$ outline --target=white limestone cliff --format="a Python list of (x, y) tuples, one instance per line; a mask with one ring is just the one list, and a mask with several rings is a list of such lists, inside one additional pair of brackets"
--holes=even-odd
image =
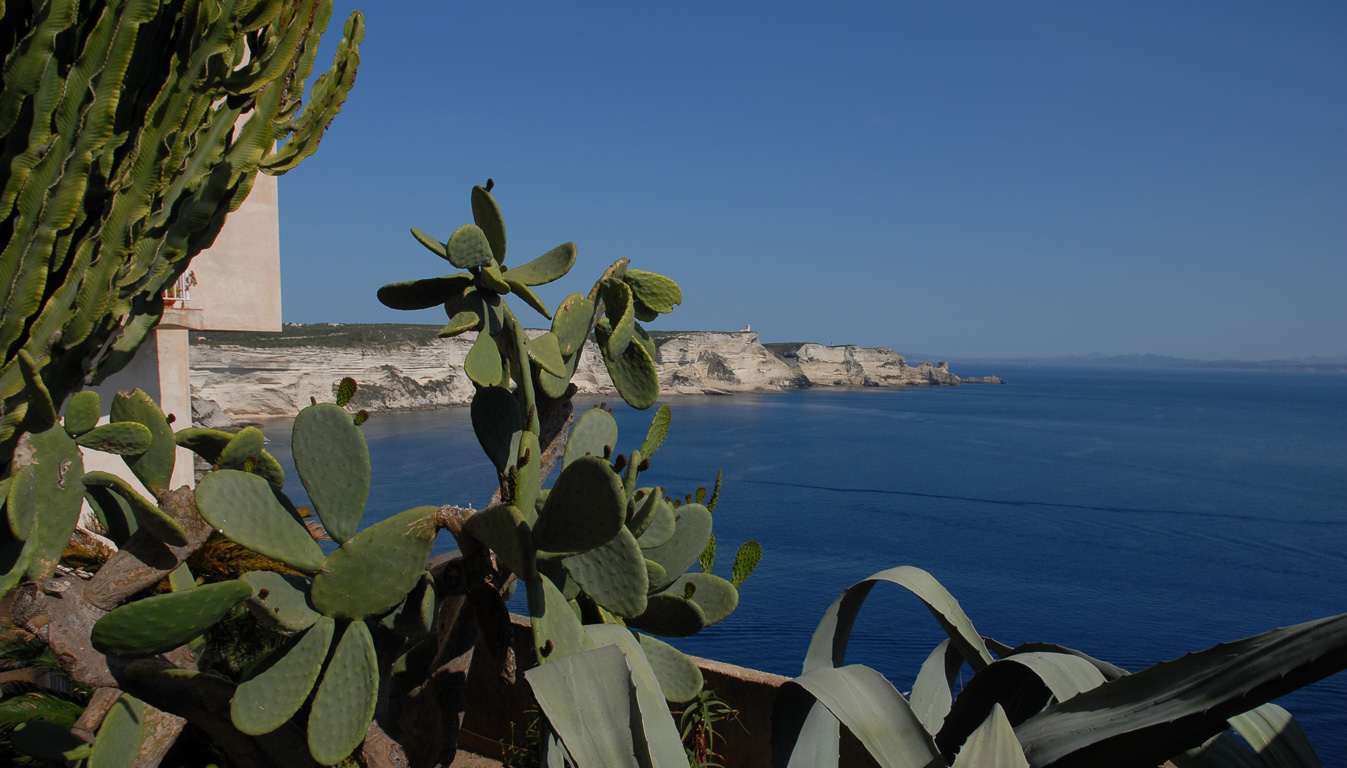
[[(372, 346), (292, 346), (255, 348), (195, 341), (191, 348), (193, 407), (197, 423), (223, 426), (237, 420), (292, 416), (313, 399), (331, 401), (336, 381), (349, 375), (361, 383), (354, 405), (373, 411), (425, 409), (467, 404), (474, 388), (461, 369), (474, 335), (470, 333), (455, 338)], [(957, 385), (962, 381), (944, 363), (909, 366), (903, 357), (889, 349), (809, 344), (764, 346), (753, 332), (690, 332), (658, 334), (657, 362), (665, 394), (724, 394), (740, 392), (772, 392), (814, 386), (862, 386)], [(590, 340), (573, 380), (581, 394), (616, 394), (594, 345)]]

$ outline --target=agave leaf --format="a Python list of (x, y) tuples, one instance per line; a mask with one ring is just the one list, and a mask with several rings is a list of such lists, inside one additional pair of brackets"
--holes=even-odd
[[(653, 765), (681, 767), (686, 761), (677, 729), (672, 718), (668, 717), (667, 697), (647, 656), (644, 638), (640, 641), (630, 630), (613, 624), (603, 624), (590, 626), (592, 638), (601, 646), (615, 645), (621, 649), (630, 668), (643, 721), (642, 726)], [(675, 653), (671, 647), (665, 646)]]
[(946, 639), (935, 648), (921, 667), (914, 683), (909, 699), (912, 709), (928, 732), (937, 733), (949, 712), (953, 701), (953, 689), (956, 678), (963, 665), (963, 659), (951, 645), (950, 639)]
[(1015, 731), (1032, 766), (1130, 766), (1162, 761), (1225, 729), (1228, 719), (1347, 667), (1347, 613), (1223, 644), (1114, 680), (1066, 701), (1022, 723)]
[(541, 710), (578, 765), (618, 768), (643, 768), (636, 758), (641, 727), (632, 716), (639, 711), (631, 673), (621, 648), (610, 645), (590, 651), (568, 655), (529, 670), (525, 674)]
[(962, 746), (951, 768), (1029, 768), (1004, 709), (997, 703), (984, 721), (972, 734)]
[(844, 723), (880, 765), (886, 768), (933, 768), (944, 765), (935, 743), (901, 694), (878, 672), (862, 665), (811, 669), (780, 687), (774, 706), (772, 746), (773, 764), (779, 768), (794, 765), (837, 766), (838, 734), (836, 722)]
[(1234, 731), (1249, 744), (1252, 750), (1264, 760), (1274, 765), (1299, 768), (1319, 768), (1320, 762), (1305, 733), (1289, 712), (1276, 704), (1268, 703), (1228, 720)]

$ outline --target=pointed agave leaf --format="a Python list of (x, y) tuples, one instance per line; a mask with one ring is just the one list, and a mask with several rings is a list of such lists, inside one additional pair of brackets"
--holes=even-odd
[(306, 491), (325, 529), (334, 541), (343, 542), (351, 538), (358, 529), (369, 490), (371, 471), (368, 449), (362, 430), (353, 423), (351, 414), (335, 404), (322, 403), (302, 409), (294, 421), (292, 433), (292, 451), (294, 463)]
[(493, 262), (493, 253), (488, 240), (481, 227), (470, 224), (459, 227), (451, 236), (446, 249), (449, 260), (456, 268), (465, 269), (486, 267)]
[(203, 518), (232, 541), (254, 551), (280, 561), (302, 572), (315, 573), (324, 565), (322, 549), (304, 526), (287, 512), (263, 478), (235, 470), (221, 470), (204, 476), (196, 490), (196, 505)]
[(568, 273), (576, 261), (577, 251), (575, 243), (567, 242), (524, 264), (510, 269), (506, 276), (511, 280), (526, 286), (535, 286), (553, 282)]
[(909, 697), (910, 706), (926, 730), (931, 733), (938, 733), (951, 708), (955, 681), (963, 665), (963, 660), (947, 638), (936, 647), (921, 666)]
[(651, 458), (662, 444), (668, 433), (671, 420), (671, 409), (665, 405), (657, 409), (640, 449), (641, 455), (647, 459)]
[(755, 569), (761, 560), (762, 548), (757, 541), (749, 541), (742, 544), (736, 555), (733, 567), (731, 582), (735, 587), (740, 586)]
[(871, 755), (884, 765), (917, 768), (944, 765), (933, 740), (913, 713), (907, 702), (891, 683), (876, 671), (860, 664), (835, 668), (829, 667), (810, 670), (783, 685), (777, 694), (773, 716), (772, 754), (775, 766), (786, 766), (797, 751), (814, 765), (837, 765), (837, 723), (845, 724)]
[(999, 704), (995, 704), (986, 719), (970, 736), (959, 750), (952, 768), (1030, 768), (1003, 708)]
[(308, 698), (327, 658), (335, 630), (335, 620), (322, 616), (300, 637), (285, 649), (276, 653), (268, 666), (250, 679), (239, 685), (231, 703), (231, 721), (241, 732), (251, 735), (270, 733), (286, 723), (299, 709)]
[(611, 768), (642, 768), (643, 764), (637, 760), (643, 728), (639, 722), (633, 722), (633, 714), (640, 712), (630, 669), (621, 648), (611, 645), (581, 653), (568, 655), (529, 670), (525, 674), (543, 714), (561, 739), (577, 765)]
[(1319, 768), (1320, 762), (1305, 733), (1290, 713), (1279, 705), (1268, 703), (1229, 719), (1230, 726), (1251, 748), (1256, 754), (1276, 765), (1295, 766), (1303, 768)]
[(134, 768), (144, 736), (145, 714), (145, 704), (127, 694), (122, 694), (108, 712), (99, 729), (87, 764), (88, 768)]
[(506, 231), (502, 215), (494, 196), (481, 185), (473, 187), (470, 198), (471, 207), (475, 224), (483, 233), (497, 262), (503, 264), (505, 260), (507, 242)]
[(448, 256), (445, 245), (429, 234), (413, 226), (410, 230), (414, 238), (425, 247), (433, 253), (441, 258), (448, 260)]
[(322, 765), (333, 765), (347, 758), (363, 740), (372, 719), (377, 701), (378, 679), (377, 659), (372, 638), (364, 621), (354, 621), (348, 624), (324, 673), (313, 701), (308, 724), (308, 744), (313, 758)]
[[(697, 695), (695, 690), (687, 699), (677, 698), (685, 695), (694, 683), (700, 691), (701, 672), (688, 658), (670, 646), (652, 638), (637, 635), (617, 625), (605, 624), (591, 627), (596, 644), (617, 645), (625, 654), (632, 676), (643, 721), (642, 727), (650, 752), (652, 765), (681, 767), (688, 759), (681, 753), (682, 745), (672, 718), (667, 716), (668, 708), (666, 701), (686, 701)], [(663, 673), (656, 668), (656, 658), (668, 662)], [(665, 689), (666, 679), (672, 687)]]
[(1109, 682), (1066, 701), (1020, 724), (1015, 730), (1031, 766), (1055, 764), (1112, 766), (1145, 764), (1154, 754), (1156, 763), (1225, 729), (1227, 719), (1347, 667), (1347, 613), (1264, 633), (1188, 655)]
[(152, 443), (152, 436), (148, 428), (136, 422), (117, 422), (95, 427), (85, 431), (75, 438), (76, 443), (85, 448), (118, 455), (138, 455), (148, 450)]
[(72, 437), (76, 437), (96, 427), (100, 418), (101, 410), (101, 402), (98, 393), (93, 390), (82, 390), (74, 395), (67, 406), (64, 419), (64, 426), (66, 430)]
[(369, 527), (344, 543), (326, 559), (321, 570), (314, 578), (310, 597), (313, 603), (323, 614), (337, 618), (361, 619), (382, 613), (397, 605), (416, 584), (425, 568), (433, 546), (436, 532), (433, 516), (439, 508), (423, 506), (405, 511)]
[(500, 351), (494, 340), (487, 332), (480, 332), (474, 341), (465, 360), (464, 370), (473, 383), (480, 387), (488, 387), (496, 385), (502, 380), (504, 371)]
[(446, 276), (386, 284), (377, 291), (376, 296), (381, 303), (390, 308), (400, 310), (414, 310), (425, 309), (444, 304), (461, 295), (467, 287), (471, 285), (472, 277), (466, 273), (457, 273)]

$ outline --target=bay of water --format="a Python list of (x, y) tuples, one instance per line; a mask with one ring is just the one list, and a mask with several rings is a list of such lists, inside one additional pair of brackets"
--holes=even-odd
[[(741, 588), (739, 609), (726, 622), (674, 643), (687, 652), (785, 675), (797, 675), (816, 621), (844, 588), (883, 568), (911, 564), (928, 570), (953, 593), (980, 632), (1009, 644), (1051, 640), (1134, 670), (1224, 641), (1347, 611), (1347, 375), (1055, 368), (998, 366), (1007, 385), (887, 390), (807, 390), (781, 394), (672, 398), (673, 429), (642, 480), (680, 495), (710, 484), (722, 467), (725, 480), (715, 518), (720, 573), (727, 577), (734, 549), (749, 538), (764, 545), (763, 564)], [(419, 504), (485, 505), (495, 477), (472, 434), (466, 409), (375, 416), (365, 426), (375, 474), (365, 524)], [(847, 660), (874, 666), (907, 691), (924, 657), (943, 635), (920, 601), (895, 587), (874, 590), (854, 632)], [(1326, 765), (1347, 765), (1347, 672), (1280, 700), (1300, 720)], [(308, 503), (289, 463), (289, 423), (265, 424), (272, 450), (287, 467), (291, 498)], [(640, 444), (651, 415), (616, 406), (623, 453)]]

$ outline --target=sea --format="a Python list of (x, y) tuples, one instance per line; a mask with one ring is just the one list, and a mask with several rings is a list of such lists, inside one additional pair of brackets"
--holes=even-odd
[[(980, 633), (1011, 645), (1039, 640), (1063, 644), (1133, 671), (1226, 641), (1347, 611), (1347, 374), (1019, 366), (999, 365), (992, 370), (959, 369), (962, 376), (1000, 374), (1006, 384), (894, 389), (813, 389), (774, 394), (672, 397), (672, 429), (641, 480), (681, 497), (724, 477), (713, 522), (718, 552), (713, 572), (728, 577), (736, 548), (751, 539), (763, 545), (763, 561), (740, 589), (739, 608), (724, 622), (674, 644), (689, 653), (789, 676), (798, 674), (816, 622), (844, 588), (882, 569), (908, 564), (928, 570), (956, 597)], [(467, 408), (377, 415), (364, 425), (372, 456), (373, 481), (364, 524), (421, 504), (485, 505), (495, 478), (472, 433)], [(922, 662), (944, 635), (919, 599), (887, 584), (873, 590), (857, 622), (846, 660), (874, 666), (907, 692)], [(1346, 671), (1278, 700), (1297, 717), (1325, 765), (1347, 765), (1347, 676)], [(301, 506), (307, 500), (290, 462), (288, 421), (264, 423), (271, 450), (288, 469), (287, 491)], [(610, 402), (620, 427), (619, 453), (639, 446), (652, 415)], [(436, 548), (454, 546), (443, 533)]]

